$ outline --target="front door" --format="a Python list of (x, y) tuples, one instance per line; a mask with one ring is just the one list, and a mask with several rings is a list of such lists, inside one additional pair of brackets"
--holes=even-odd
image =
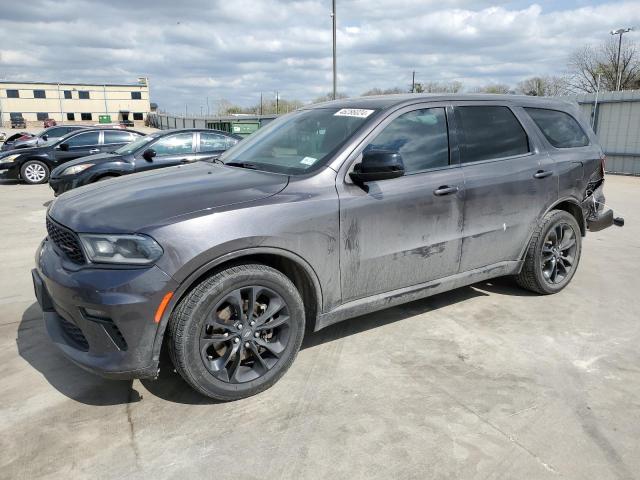
[[(533, 130), (531, 121), (520, 108), (484, 103), (461, 103), (454, 106), (462, 169), (464, 175), (465, 197), (461, 271), (468, 271), (502, 262), (519, 260), (541, 213), (557, 199), (558, 178), (553, 160), (540, 147), (540, 140)], [(526, 133), (523, 123), (531, 134)]]
[[(171, 166), (192, 162), (196, 159), (196, 155), (194, 145), (193, 132), (183, 132), (164, 136), (145, 148), (143, 151), (136, 155), (135, 164), (136, 171), (140, 171)], [(153, 149), (157, 155), (150, 160), (144, 159), (142, 155), (147, 149)]]
[(400, 152), (405, 166), (405, 175), (399, 178), (368, 182), (368, 192), (350, 182), (348, 177), (337, 182), (340, 202), (340, 268), (343, 302), (422, 283), (457, 273), (460, 260), (463, 204), (463, 178), (455, 156), (450, 154), (446, 106), (442, 105), (428, 108), (414, 106), (403, 109), (381, 123), (366, 140), (364, 149), (384, 149)]
[(65, 139), (62, 143), (67, 145), (68, 149), (64, 150), (60, 148), (60, 145), (55, 147), (55, 158), (57, 163), (62, 163), (74, 159), (94, 154), (100, 152), (100, 131), (91, 131), (87, 132), (79, 133), (71, 137)]

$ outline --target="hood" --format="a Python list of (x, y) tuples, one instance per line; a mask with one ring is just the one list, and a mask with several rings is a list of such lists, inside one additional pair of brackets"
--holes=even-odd
[(92, 233), (133, 233), (143, 231), (149, 227), (172, 223), (178, 217), (198, 211), (266, 198), (279, 192), (288, 184), (288, 176), (203, 162), (166, 168), (129, 175), (120, 178), (92, 184), (72, 190), (58, 197), (49, 208), (49, 215), (56, 221), (77, 232)]
[(116, 161), (123, 156), (119, 155), (110, 153), (99, 153), (97, 154), (82, 157), (69, 161), (65, 162), (52, 170), (51, 175), (52, 179), (53, 178), (59, 177), (66, 168), (77, 165), (81, 164), (90, 163), (97, 165), (101, 163)]

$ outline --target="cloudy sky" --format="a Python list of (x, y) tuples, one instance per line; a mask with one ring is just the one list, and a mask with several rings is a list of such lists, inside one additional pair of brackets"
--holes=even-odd
[[(167, 111), (184, 111), (185, 104), (194, 112), (223, 98), (245, 106), (258, 103), (261, 90), (267, 98), (279, 90), (281, 97), (307, 101), (331, 91), (331, 0), (209, 0), (152, 0), (112, 0), (105, 2), (78, 0), (29, 0), (14, 8), (1, 4), (0, 79), (57, 81), (132, 82), (139, 76), (149, 76), (153, 100)], [(416, 70), (416, 81), (460, 81), (468, 88), (491, 83), (515, 84), (523, 78), (538, 74), (562, 73), (569, 53), (585, 43), (597, 43), (608, 38), (610, 29), (625, 26), (640, 26), (640, 1), (542, 0), (536, 3), (524, 1), (434, 0), (338, 0), (338, 90), (355, 96), (370, 88), (406, 87), (410, 83), (412, 70)], [(640, 30), (628, 36), (640, 43)]]

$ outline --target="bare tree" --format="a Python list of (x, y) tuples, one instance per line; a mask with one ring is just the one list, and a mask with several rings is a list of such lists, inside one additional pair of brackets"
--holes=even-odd
[[(333, 94), (331, 93), (326, 93), (328, 94), (318, 97), (311, 102), (313, 103), (320, 103), (329, 101), (333, 100)], [(348, 94), (347, 96), (344, 92), (336, 92), (336, 99), (341, 99), (348, 98)]]
[(500, 94), (507, 94), (512, 93), (511, 89), (508, 85), (504, 84), (490, 84), (481, 87), (477, 87), (472, 90), (473, 93), (479, 93)]
[(382, 95), (395, 94), (406, 93), (406, 91), (398, 87), (389, 88), (387, 89), (383, 89), (375, 87), (366, 91), (361, 94), (361, 96), (369, 96)]
[[(574, 52), (569, 59), (567, 83), (569, 88), (573, 91), (578, 92), (592, 93), (597, 90), (598, 82), (598, 76), (600, 76), (600, 89), (606, 91), (616, 91), (618, 72), (617, 56), (618, 52), (618, 41), (613, 38), (598, 46), (587, 45)], [(631, 89), (640, 87), (640, 52), (637, 45), (623, 38), (620, 59), (621, 89)]]
[(528, 78), (518, 83), (516, 90), (517, 93), (532, 96), (558, 96), (567, 93), (566, 79), (556, 76), (537, 76), (535, 77)]
[(430, 81), (423, 83), (416, 83), (414, 91), (416, 93), (456, 93), (460, 92), (463, 88), (463, 83), (456, 81), (446, 82)]

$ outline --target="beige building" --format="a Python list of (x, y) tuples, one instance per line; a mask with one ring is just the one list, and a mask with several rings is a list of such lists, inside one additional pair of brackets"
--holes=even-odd
[(90, 84), (0, 81), (0, 120), (1, 126), (9, 127), (11, 114), (20, 113), (29, 126), (41, 126), (44, 119), (51, 118), (60, 123), (80, 123), (91, 124), (98, 123), (101, 115), (109, 115), (112, 122), (123, 120), (130, 120), (142, 125), (150, 109), (149, 88), (147, 79), (141, 78), (138, 83), (126, 84)]

